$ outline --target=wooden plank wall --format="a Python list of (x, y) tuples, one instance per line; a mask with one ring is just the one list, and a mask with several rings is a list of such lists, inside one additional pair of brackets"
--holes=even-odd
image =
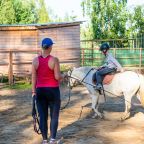
[(39, 46), (40, 48), (41, 40), (45, 37), (51, 37), (54, 41), (55, 43), (53, 47), (52, 54), (58, 57), (59, 57), (61, 63), (75, 64), (75, 66), (78, 65), (76, 66), (80, 65), (80, 26), (78, 25), (76, 26), (66, 27), (62, 27), (49, 29), (45, 29), (39, 30), (38, 35), (39, 33)]
[[(79, 66), (80, 62), (80, 25), (76, 25), (74, 26), (58, 27), (54, 28), (50, 28), (34, 30), (26, 30), (4, 31), (0, 31), (0, 51), (12, 50), (17, 50), (17, 52), (13, 52), (13, 72), (14, 74), (31, 73), (31, 64), (32, 60), (37, 54), (33, 52), (20, 52), (18, 51), (27, 50), (31, 50), (40, 51), (41, 49), (41, 40), (46, 37), (51, 37), (54, 41), (55, 43), (53, 47), (52, 55), (59, 57), (61, 64), (66, 64), (70, 65)], [(0, 73), (7, 74), (8, 74), (9, 66), (9, 53), (6, 52), (2, 53), (0, 52)]]
[(37, 36), (37, 32), (34, 30), (16, 30), (14, 31), (0, 31), (0, 49), (6, 50), (11, 49), (16, 49), (20, 50), (32, 48), (32, 49), (36, 49), (37, 39), (36, 40)]
[[(19, 51), (24, 50), (37, 50), (37, 32), (33, 30), (18, 30), (12, 31), (13, 30), (9, 31), (0, 31), (0, 51), (3, 51), (15, 50)], [(31, 67), (27, 65), (23, 65), (22, 63), (27, 63), (27, 62), (31, 63), (33, 55), (33, 54), (24, 53), (20, 53), (14, 52), (13, 55), (13, 64), (14, 62), (13, 69), (14, 73), (21, 73), (21, 71), (28, 71), (26, 70), (30, 68)], [(0, 73), (8, 74), (9, 66), (9, 54), (8, 52), (2, 53), (0, 52), (0, 60), (1, 58), (0, 65)], [(24, 68), (27, 67), (26, 69)], [(18, 64), (19, 62), (20, 64)]]

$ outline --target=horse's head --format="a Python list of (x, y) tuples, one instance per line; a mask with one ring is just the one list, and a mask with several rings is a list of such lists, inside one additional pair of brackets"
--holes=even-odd
[(74, 72), (75, 68), (73, 68), (73, 69), (68, 71), (67, 76), (68, 74), (69, 80), (68, 87), (72, 88), (71, 89), (77, 85), (78, 83), (79, 85), (79, 80), (74, 76)]

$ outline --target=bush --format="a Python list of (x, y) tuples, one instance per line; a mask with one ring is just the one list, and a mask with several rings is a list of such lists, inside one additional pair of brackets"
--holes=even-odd
[(70, 71), (68, 70), (72, 69), (72, 66), (67, 65), (65, 64), (61, 64), (60, 66), (60, 70), (62, 73), (65, 72)]

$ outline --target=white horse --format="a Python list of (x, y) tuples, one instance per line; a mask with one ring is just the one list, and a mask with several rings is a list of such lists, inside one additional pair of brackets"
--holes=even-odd
[[(129, 117), (130, 115), (131, 104), (131, 100), (134, 95), (136, 95), (140, 101), (143, 107), (144, 105), (144, 79), (143, 75), (137, 73), (132, 71), (126, 71), (122, 73), (117, 73), (114, 77), (111, 83), (107, 85), (103, 85), (105, 92), (106, 95), (115, 97), (120, 96), (124, 96), (125, 102), (125, 111), (123, 117), (122, 115), (122, 119), (125, 119)], [(92, 99), (92, 104), (91, 106), (95, 113), (94, 117), (98, 117), (97, 116), (101, 118), (103, 117), (102, 113), (98, 110), (99, 104), (99, 102), (98, 101), (101, 96), (98, 91), (94, 89), (94, 86), (92, 80), (93, 74), (95, 73), (96, 69), (94, 69), (91, 67), (78, 67), (80, 68), (75, 68), (70, 72), (69, 70), (68, 75), (70, 78), (70, 86), (73, 86), (75, 82), (76, 81), (78, 80), (80, 82), (85, 86), (89, 92)], [(111, 92), (111, 96), (110, 94)]]

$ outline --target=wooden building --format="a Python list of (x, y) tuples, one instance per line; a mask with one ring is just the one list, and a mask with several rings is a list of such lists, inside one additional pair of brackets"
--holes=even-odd
[(35, 53), (39, 53), (41, 49), (41, 42), (43, 38), (48, 37), (52, 38), (55, 43), (53, 47), (53, 49), (52, 54), (58, 57), (59, 57), (60, 61), (61, 64), (65, 64), (70, 65), (79, 66), (80, 62), (80, 27), (81, 21), (77, 21), (79, 22), (60, 22), (56, 23), (40, 24), (18, 25), (0, 25), (0, 73), (7, 74), (10, 69), (13, 70), (13, 73), (19, 73), (30, 72), (31, 70), (31, 62), (34, 56), (38, 54)]

